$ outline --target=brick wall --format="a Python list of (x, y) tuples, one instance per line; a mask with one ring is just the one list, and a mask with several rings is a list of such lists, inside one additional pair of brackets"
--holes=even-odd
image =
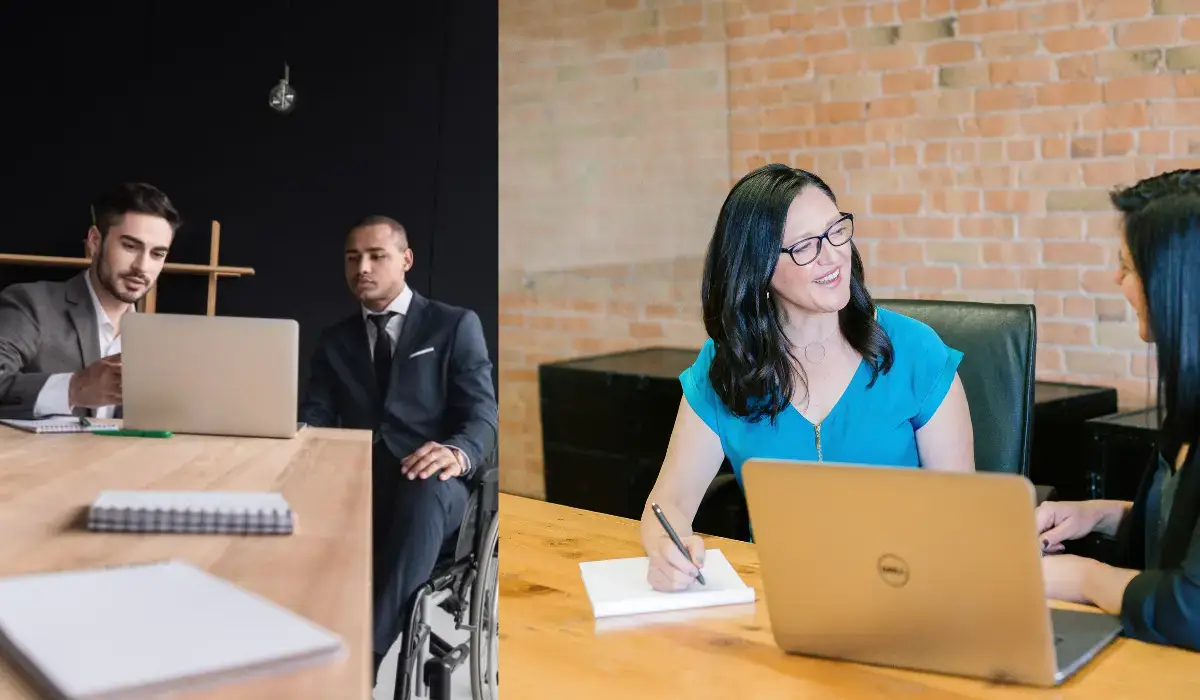
[(712, 226), (712, 204), (727, 192), (730, 161), (725, 27), (720, 5), (680, 4), (660, 9), (646, 8), (636, 0), (581, 2), (500, 0), (500, 135), (502, 268), (529, 272), (667, 259), (696, 253)]
[[(536, 365), (544, 360), (656, 344), (698, 347), (704, 338), (698, 307), (699, 261), (723, 196), (736, 177), (765, 162), (785, 162), (817, 172), (834, 187), (843, 210), (855, 212), (870, 287), (876, 296), (1032, 301), (1039, 313), (1038, 377), (1116, 386), (1126, 407), (1145, 404), (1152, 361), (1112, 278), (1118, 230), (1105, 191), (1153, 173), (1200, 163), (1200, 3), (1186, 0), (812, 2), (789, 0), (701, 3), (665, 0), (582, 0), (571, 2), (501, 0), (501, 401), (504, 490), (538, 496), (542, 493)], [(564, 104), (585, 100), (593, 107), (566, 110)]]

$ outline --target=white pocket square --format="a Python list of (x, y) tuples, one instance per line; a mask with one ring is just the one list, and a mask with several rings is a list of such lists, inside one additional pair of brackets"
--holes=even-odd
[(430, 347), (417, 351), (409, 355), (409, 359), (425, 354), (430, 353), (434, 351), (434, 347)]

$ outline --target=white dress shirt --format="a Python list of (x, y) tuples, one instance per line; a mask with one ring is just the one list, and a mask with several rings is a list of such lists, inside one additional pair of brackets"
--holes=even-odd
[(394, 354), (405, 316), (407, 315), (413, 296), (413, 290), (406, 284), (402, 292), (382, 311), (372, 311), (363, 306), (362, 313), (368, 335), (368, 345), (370, 354), (373, 360), (377, 331), (376, 324), (367, 317), (388, 312), (396, 313), (387, 322), (385, 329), (390, 342), (389, 347)]
[[(406, 284), (402, 292), (384, 309), (380, 311), (372, 311), (363, 306), (362, 314), (368, 337), (368, 349), (373, 361), (374, 357), (374, 349), (377, 336), (377, 328), (374, 322), (370, 320), (368, 316), (389, 312), (396, 313), (388, 321), (385, 327), (393, 357), (401, 330), (413, 298), (413, 290)], [(466, 453), (454, 446), (446, 445), (451, 451), (461, 456), (464, 467), (464, 475), (469, 473), (471, 469), (470, 458)]]
[[(43, 386), (35, 402), (34, 413), (36, 418), (52, 415), (68, 415), (73, 412), (69, 402), (69, 385), (72, 373), (57, 373), (51, 375)], [(104, 310), (92, 285), (90, 272), (85, 277), (87, 288), (92, 302), (97, 324), (98, 340), (101, 358), (121, 353), (121, 339), (115, 327)], [(96, 408), (95, 417), (104, 418), (111, 418), (115, 411), (115, 406), (110, 405)], [(126, 313), (136, 312), (132, 304)]]

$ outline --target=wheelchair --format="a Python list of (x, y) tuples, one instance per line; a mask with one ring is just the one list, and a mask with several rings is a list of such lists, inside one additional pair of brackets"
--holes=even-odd
[[(499, 495), (496, 450), (491, 459), (472, 476), (470, 499), (456, 538), (450, 538), (441, 551), (431, 579), (415, 592), (409, 620), (404, 624), (396, 675), (394, 700), (451, 700), (451, 676), (462, 664), (469, 666), (472, 700), (495, 700), (498, 696), (498, 569)], [(430, 623), (432, 613), (438, 607), (453, 616), (457, 629), (471, 632), (467, 642), (453, 646), (433, 632)]]

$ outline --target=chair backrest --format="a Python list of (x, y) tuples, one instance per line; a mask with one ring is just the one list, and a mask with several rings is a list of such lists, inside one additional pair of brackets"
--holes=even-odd
[(1035, 376), (1036, 332), (1036, 308), (1030, 304), (1009, 304), (949, 301), (888, 299), (876, 301), (877, 305), (923, 322), (934, 330), (946, 344), (965, 354), (958, 371), (968, 400), (974, 431), (975, 468), (980, 471), (1007, 472), (1029, 476)]

